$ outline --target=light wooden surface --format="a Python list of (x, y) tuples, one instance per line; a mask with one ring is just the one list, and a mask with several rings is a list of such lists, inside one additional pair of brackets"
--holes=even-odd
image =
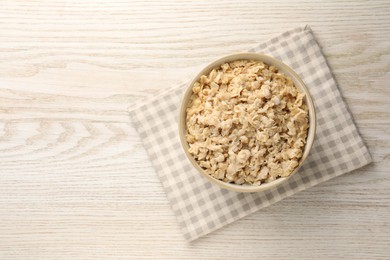
[[(0, 259), (140, 259), (149, 257), (165, 259), (280, 259), (303, 258), (390, 259), (390, 87), (390, 5), (388, 1), (270, 1), (141, 1), (58, 1), (0, 1)], [(361, 133), (373, 156), (374, 163), (360, 170), (325, 183), (287, 199), (189, 244), (183, 239), (163, 191), (137, 135), (130, 125), (127, 111), (134, 103), (194, 74), (201, 65), (218, 56), (248, 49), (265, 40), (284, 31), (306, 23), (310, 24), (327, 57)]]

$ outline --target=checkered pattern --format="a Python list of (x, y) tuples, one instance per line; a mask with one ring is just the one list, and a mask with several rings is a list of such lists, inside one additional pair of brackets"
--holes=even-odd
[(325, 59), (309, 27), (307, 26), (288, 31), (277, 37), (250, 50), (252, 52), (261, 52), (272, 56), (282, 61), (291, 67), (300, 75), (307, 85), (312, 96), (317, 110), (317, 133), (311, 153), (300, 170), (285, 183), (270, 191), (255, 193), (239, 193), (222, 189), (211, 183), (194, 169), (186, 157), (181, 147), (178, 136), (177, 117), (182, 95), (186, 87), (185, 83), (168, 90), (157, 97), (147, 100), (141, 106), (130, 112), (133, 123), (141, 138), (164, 188), (178, 222), (184, 235), (187, 240), (194, 240), (262, 208), (266, 207), (298, 192), (335, 177), (361, 167), (371, 162), (371, 157), (358, 132)]

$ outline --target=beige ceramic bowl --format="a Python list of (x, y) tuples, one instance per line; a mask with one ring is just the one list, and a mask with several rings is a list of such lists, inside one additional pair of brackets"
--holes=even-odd
[[(290, 177), (296, 173), (307, 157), (313, 144), (316, 128), (316, 119), (315, 108), (309, 92), (306, 86), (300, 77), (289, 67), (280, 61), (276, 59), (266, 55), (255, 53), (239, 53), (220, 58), (211, 63), (199, 72), (189, 84), (184, 94), (179, 112), (179, 136), (185, 153), (192, 164), (197, 170), (198, 172), (212, 182), (223, 188), (239, 192), (256, 192), (268, 190), (277, 186), (286, 181)], [(302, 157), (297, 168), (292, 173), (289, 177), (283, 177), (271, 182), (262, 184), (260, 186), (248, 185), (249, 184), (240, 185), (231, 183), (227, 183), (214, 178), (206, 173), (198, 164), (189, 152), (188, 153), (189, 146), (186, 140), (186, 110), (190, 98), (192, 94), (192, 86), (202, 75), (206, 75), (214, 68), (216, 68), (225, 63), (234, 61), (236, 60), (254, 60), (263, 62), (269, 65), (273, 65), (286, 75), (292, 79), (298, 89), (299, 89), (306, 94), (305, 100), (309, 110), (309, 126), (307, 140)]]

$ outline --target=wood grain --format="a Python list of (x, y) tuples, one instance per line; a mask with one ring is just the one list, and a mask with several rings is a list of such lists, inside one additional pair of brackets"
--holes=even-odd
[[(390, 111), (389, 107), (390, 89), (390, 3), (386, 1), (271, 1), (154, 1), (21, 1), (0, 1), (0, 259), (134, 259), (149, 258), (172, 259), (260, 259), (314, 259), (318, 258), (385, 259), (390, 256)], [(327, 58), (360, 131), (372, 154), (374, 163), (362, 169), (335, 179), (280, 202), (190, 244), (184, 241), (159, 183), (136, 133), (130, 125), (127, 110), (140, 100), (193, 75), (201, 65), (218, 56), (247, 49), (286, 30), (306, 23), (310, 24)]]

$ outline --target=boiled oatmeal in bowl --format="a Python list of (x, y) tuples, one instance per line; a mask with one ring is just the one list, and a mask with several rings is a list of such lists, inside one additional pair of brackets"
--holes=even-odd
[(314, 137), (315, 124), (315, 112), (309, 93), (303, 83), (295, 73), (284, 64), (264, 55), (250, 53), (233, 55), (234, 57), (222, 59), (210, 65), (195, 78), (186, 93), (182, 106), (180, 117), (181, 123), (179, 127), (183, 146), (187, 155), (196, 168), (204, 175), (223, 187), (239, 191), (252, 191), (263, 190), (272, 183), (280, 182), (295, 173), (307, 155)]

